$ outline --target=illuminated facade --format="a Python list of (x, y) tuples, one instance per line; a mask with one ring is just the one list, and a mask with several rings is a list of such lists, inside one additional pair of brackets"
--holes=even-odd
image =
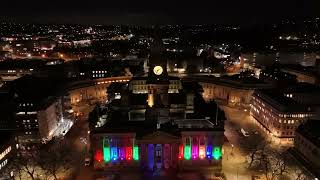
[(93, 165), (95, 170), (103, 170), (107, 172), (115, 170), (119, 172), (131, 169), (138, 173), (140, 169), (146, 172), (163, 172), (172, 169), (179, 169), (180, 173), (187, 171), (196, 171), (203, 170), (210, 168), (210, 172), (204, 173), (205, 177), (215, 174), (220, 174), (222, 167), (222, 155), (224, 139), (223, 129), (219, 126), (215, 126), (208, 121), (204, 120), (199, 120), (205, 128), (199, 128), (197, 122), (190, 120), (177, 120), (172, 128), (176, 128), (175, 132), (165, 127), (161, 127), (157, 129), (156, 124), (151, 125), (150, 123), (137, 122), (124, 125), (121, 127), (110, 129), (98, 129), (92, 132), (91, 137), (91, 147), (93, 154)]
[(293, 141), (295, 131), (298, 126), (309, 118), (314, 116), (315, 112), (311, 108), (304, 105), (296, 102), (288, 97), (269, 91), (266, 90), (262, 91), (256, 91), (253, 96), (251, 105), (251, 109), (250, 113), (259, 123), (263, 129), (264, 129), (281, 142), (289, 141)]
[(5, 167), (10, 161), (13, 157), (16, 152), (16, 146), (15, 141), (13, 137), (9, 135), (11, 133), (7, 132), (2, 132), (0, 135), (1, 135), (0, 142), (0, 176), (2, 177), (6, 177), (7, 175), (6, 173), (2, 173), (5, 168)]
[[(148, 177), (143, 177), (140, 179), (148, 179), (149, 175), (154, 176), (162, 176), (165, 172), (176, 170), (182, 173), (193, 171), (202, 172), (204, 176), (217, 177), (221, 176), (222, 162), (222, 155), (224, 139), (224, 117), (218, 118), (215, 113), (206, 117), (194, 110), (201, 109), (201, 105), (194, 107), (197, 100), (204, 102), (200, 93), (201, 86), (196, 82), (189, 82), (182, 81), (178, 78), (168, 76), (166, 65), (166, 61), (162, 59), (161, 52), (158, 47), (151, 51), (151, 55), (148, 76), (140, 77), (133, 77), (131, 81), (126, 83), (110, 85), (108, 89), (108, 95), (110, 95), (108, 116), (110, 117), (107, 123), (100, 127), (96, 128), (90, 130), (90, 141), (91, 149), (94, 161), (93, 164), (99, 178), (103, 178), (101, 171), (105, 174), (124, 173), (129, 169), (136, 174)], [(217, 120), (213, 123), (213, 117)]]
[(246, 89), (234, 88), (226, 86), (216, 84), (212, 83), (201, 83), (202, 86), (204, 91), (203, 96), (206, 101), (210, 101), (215, 100), (221, 101), (231, 106), (238, 106), (248, 108), (254, 91), (253, 89)]
[(53, 89), (58, 85), (44, 78), (38, 78), (31, 76), (26, 76), (13, 82), (13, 91), (14, 95), (13, 100), (16, 106), (15, 109), (16, 112), (15, 117), (18, 141), (22, 148), (29, 148), (38, 143), (43, 143), (50, 140), (55, 136), (61, 135), (63, 131), (67, 132), (72, 124), (73, 115), (71, 109), (70, 98), (66, 92)]

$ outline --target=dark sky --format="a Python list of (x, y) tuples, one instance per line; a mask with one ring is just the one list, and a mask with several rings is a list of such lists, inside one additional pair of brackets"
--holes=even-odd
[(86, 24), (90, 23), (113, 24), (143, 24), (166, 23), (182, 23), (186, 24), (205, 23), (241, 23), (266, 22), (293, 17), (316, 16), (320, 15), (320, 0), (218, 0), (161, 0), (85, 0), (22, 0), (6, 0), (1, 3), (1, 9), (0, 13), (1, 19), (17, 20), (23, 22), (34, 22), (75, 23), (81, 23)]

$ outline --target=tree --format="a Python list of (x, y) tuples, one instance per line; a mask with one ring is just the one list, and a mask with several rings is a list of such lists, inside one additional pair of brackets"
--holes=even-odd
[(274, 180), (278, 177), (280, 177), (288, 173), (288, 168), (286, 158), (287, 157), (283, 154), (279, 154), (275, 152), (270, 151), (268, 152), (264, 151), (267, 153), (263, 153), (261, 157), (261, 161), (263, 171), (266, 179), (269, 180)]
[(54, 177), (52, 178), (56, 180), (58, 179), (58, 173), (62, 173), (68, 171), (72, 166), (73, 160), (73, 156), (72, 158), (73, 152), (71, 146), (65, 141), (57, 141), (59, 142), (55, 142), (52, 146), (44, 148), (39, 151), (39, 165), (46, 175)]

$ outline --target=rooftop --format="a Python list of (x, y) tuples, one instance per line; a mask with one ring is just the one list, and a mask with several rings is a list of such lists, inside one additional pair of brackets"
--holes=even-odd
[(319, 129), (320, 125), (320, 120), (310, 120), (305, 123), (300, 125), (296, 131), (301, 134), (301, 135), (305, 137), (315, 144), (316, 146), (320, 148), (320, 133)]
[(278, 90), (280, 89), (265, 89), (263, 90), (254, 91), (256, 92), (254, 94), (259, 97), (272, 106), (276, 109), (281, 111), (284, 112), (303, 112), (310, 111), (309, 108), (309, 107), (299, 103), (288, 97), (284, 96), (285, 95)]

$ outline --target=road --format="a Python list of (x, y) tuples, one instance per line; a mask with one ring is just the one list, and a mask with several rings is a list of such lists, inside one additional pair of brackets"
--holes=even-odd
[(82, 114), (79, 118), (74, 127), (71, 131), (68, 137), (66, 137), (74, 146), (74, 148), (78, 150), (82, 157), (80, 157), (80, 161), (79, 166), (75, 167), (75, 171), (72, 179), (81, 180), (89, 180), (93, 179), (93, 175), (90, 167), (85, 167), (84, 164), (84, 159), (87, 152), (86, 152), (89, 148), (89, 137), (88, 132), (89, 128), (88, 123), (88, 116), (89, 112), (93, 109), (93, 107), (86, 104), (82, 104), (82, 105), (75, 107), (76, 110), (82, 112)]
[[(226, 117), (227, 121), (225, 123), (225, 135), (228, 140), (224, 145), (223, 171), (228, 179), (235, 180), (246, 180), (251, 179), (251, 175), (261, 175), (261, 173), (248, 170), (248, 163), (247, 157), (249, 154), (250, 150), (254, 148), (258, 144), (260, 144), (265, 141), (268, 145), (268, 149), (278, 153), (283, 153), (287, 154), (286, 150), (289, 148), (285, 145), (281, 145), (277, 142), (272, 139), (263, 129), (259, 127), (255, 119), (251, 116), (249, 112), (242, 109), (226, 107), (226, 106), (219, 107), (224, 110)], [(288, 170), (288, 179), (295, 179), (295, 172), (292, 171), (295, 169), (301, 169), (302, 167), (289, 155), (287, 160)], [(242, 128), (249, 133), (249, 137), (245, 137), (240, 131)]]

